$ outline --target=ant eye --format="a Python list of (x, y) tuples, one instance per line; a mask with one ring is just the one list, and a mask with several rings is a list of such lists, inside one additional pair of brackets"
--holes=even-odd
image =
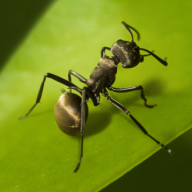
[(137, 46), (133, 49), (135, 50), (139, 50), (139, 47)]

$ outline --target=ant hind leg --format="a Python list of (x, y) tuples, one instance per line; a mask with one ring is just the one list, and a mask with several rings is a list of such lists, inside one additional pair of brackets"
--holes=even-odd
[(39, 90), (36, 100), (35, 104), (34, 104), (28, 112), (24, 115), (18, 118), (19, 119), (21, 119), (27, 117), (35, 107), (40, 101), (42, 96), (44, 85), (46, 78), (50, 78), (54, 80), (67, 86), (70, 86), (77, 87), (77, 86), (70, 82), (60, 77), (50, 73), (46, 73), (48, 74), (45, 74)]
[(143, 133), (149, 137), (159, 145), (163, 148), (169, 153), (172, 154), (173, 152), (172, 150), (168, 148), (163, 144), (161, 143), (149, 134), (148, 133), (146, 129), (130, 114), (130, 111), (129, 111), (121, 104), (113, 99), (109, 96), (108, 95), (107, 91), (103, 93), (102, 92), (103, 96), (107, 97), (108, 100), (115, 106), (121, 110), (126, 114), (130, 116), (130, 117), (133, 121), (140, 129)]

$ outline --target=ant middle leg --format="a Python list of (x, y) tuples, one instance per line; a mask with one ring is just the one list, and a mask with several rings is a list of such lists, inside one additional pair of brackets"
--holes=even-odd
[(139, 90), (141, 90), (141, 95), (140, 96), (144, 101), (144, 105), (149, 108), (152, 108), (156, 106), (156, 104), (152, 105), (148, 105), (147, 103), (147, 99), (145, 97), (144, 91), (142, 86), (140, 85), (141, 86), (136, 86), (125, 88), (121, 88), (107, 87), (110, 91), (118, 92), (122, 92), (120, 93), (125, 92), (129, 92)]
[(40, 101), (42, 96), (44, 85), (46, 78), (50, 78), (54, 80), (67, 86), (70, 86), (77, 87), (77, 86), (70, 82), (60, 77), (50, 73), (49, 73), (45, 74), (45, 75), (42, 82), (37, 96), (35, 104), (34, 104), (28, 112), (24, 115), (18, 118), (19, 119), (21, 119), (27, 117), (30, 113)]
[(161, 143), (149, 134), (148, 133), (146, 129), (130, 114), (130, 111), (129, 111), (121, 104), (113, 99), (109, 96), (108, 95), (107, 91), (106, 91), (102, 93), (103, 95), (104, 96), (115, 106), (124, 112), (125, 114), (130, 116), (130, 117), (133, 121), (140, 129), (143, 133), (149, 137), (159, 145), (163, 148), (169, 153), (172, 154), (173, 152), (172, 150), (168, 148), (163, 144)]
[(79, 79), (81, 82), (86, 84), (87, 83), (87, 79), (82, 76), (76, 72), (72, 70), (69, 70), (68, 75), (68, 79), (71, 83), (72, 82), (71, 78), (71, 74), (72, 75)]
[[(80, 81), (85, 84), (87, 84), (87, 79), (82, 76), (76, 72), (72, 70), (69, 70), (68, 74), (68, 78), (69, 82), (72, 82), (71, 75), (72, 75), (79, 79), (79, 81)], [(71, 93), (71, 88), (70, 91)]]

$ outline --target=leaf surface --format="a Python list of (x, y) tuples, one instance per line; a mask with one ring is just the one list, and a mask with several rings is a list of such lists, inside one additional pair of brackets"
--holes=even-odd
[[(91, 101), (88, 102), (89, 108), (89, 116), (86, 126), (84, 145), (84, 155), (80, 169), (76, 174), (72, 173), (77, 164), (80, 152), (80, 136), (70, 137), (60, 131), (55, 123), (53, 110), (56, 102), (61, 94), (60, 89), (66, 87), (50, 79), (46, 80), (45, 86), (41, 102), (26, 119), (17, 120), (18, 117), (25, 114), (35, 102), (38, 90), (45, 74), (49, 72), (67, 79), (69, 69), (71, 69), (88, 78), (100, 59), (100, 49), (105, 46), (111, 47), (119, 39), (130, 40), (130, 36), (121, 24), (121, 20), (135, 27), (141, 33), (141, 40), (137, 43), (139, 47), (154, 51), (160, 58), (168, 57), (168, 67), (164, 66), (152, 57), (146, 57), (144, 62), (131, 69), (125, 69), (119, 66), (114, 87), (127, 87), (139, 85), (143, 86), (149, 104), (157, 104), (156, 108), (150, 109), (143, 106), (139, 91), (128, 93), (114, 93), (110, 92), (110, 96), (124, 105), (131, 113), (147, 130), (152, 136), (166, 144), (185, 132), (192, 126), (191, 111), (192, 104), (191, 95), (191, 51), (191, 27), (188, 23), (188, 19), (191, 18), (190, 2), (181, 5), (176, 1), (164, 1), (153, 3), (153, 1), (101, 1), (93, 2), (83, 0), (79, 1), (56, 1), (41, 18), (25, 40), (11, 58), (1, 72), (0, 81), (0, 119), (1, 123), (0, 134), (0, 165), (1, 191), (84, 191), (98, 191), (127, 172), (161, 148), (140, 131), (130, 118), (113, 106), (102, 96), (101, 103), (98, 107), (94, 107)], [(73, 82), (81, 87), (85, 86), (74, 77)]]

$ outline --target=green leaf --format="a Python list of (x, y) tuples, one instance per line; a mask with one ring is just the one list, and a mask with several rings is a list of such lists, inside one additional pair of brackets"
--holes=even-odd
[[(125, 69), (119, 66), (114, 87), (126, 87), (138, 85), (143, 86), (149, 104), (157, 103), (157, 107), (150, 109), (143, 106), (139, 91), (119, 94), (110, 92), (110, 96), (124, 105), (131, 113), (147, 130), (152, 136), (166, 144), (186, 131), (192, 126), (191, 111), (192, 104), (190, 87), (191, 65), (191, 35), (192, 29), (188, 22), (191, 17), (191, 3), (187, 1), (181, 4), (177, 1), (162, 1), (158, 2), (150, 1), (100, 1), (92, 2), (84, 0), (78, 1), (55, 1), (49, 9), (41, 18), (28, 36), (1, 71), (0, 82), (0, 120), (1, 124), (0, 133), (0, 187), (2, 191), (98, 191), (127, 172), (160, 149), (156, 143), (142, 133), (130, 118), (113, 106), (102, 96), (101, 103), (98, 107), (94, 107), (91, 101), (88, 102), (90, 112), (85, 131), (84, 154), (80, 170), (76, 174), (72, 173), (77, 164), (80, 152), (80, 136), (70, 137), (62, 133), (55, 124), (53, 111), (55, 103), (61, 94), (61, 88), (68, 88), (47, 78), (41, 102), (26, 119), (17, 120), (18, 117), (25, 114), (35, 102), (38, 90), (44, 75), (49, 72), (67, 79), (70, 68), (87, 78), (88, 78), (100, 59), (100, 49), (104, 46), (110, 46), (119, 39), (131, 40), (129, 34), (121, 25), (121, 21), (125, 21), (139, 31), (141, 35), (141, 41), (137, 44), (142, 48), (153, 50), (160, 58), (168, 57), (168, 67), (164, 66), (152, 57), (147, 57), (144, 62), (132, 69)], [(81, 87), (85, 86), (74, 77), (73, 82)]]

